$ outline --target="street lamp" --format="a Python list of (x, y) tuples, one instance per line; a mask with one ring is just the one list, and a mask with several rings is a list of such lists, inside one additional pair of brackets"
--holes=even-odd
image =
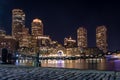
[[(40, 67), (41, 66), (41, 62), (39, 61), (39, 57), (41, 50), (40, 52), (38, 45), (37, 46), (36, 49), (35, 53), (36, 51), (35, 60), (35, 65), (36, 67)], [(36, 38), (37, 40), (37, 44), (38, 44), (38, 37)]]

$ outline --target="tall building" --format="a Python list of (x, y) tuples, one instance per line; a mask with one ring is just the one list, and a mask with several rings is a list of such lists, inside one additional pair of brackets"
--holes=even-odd
[(39, 19), (33, 19), (31, 26), (32, 26), (32, 30), (31, 28), (32, 34), (31, 40), (32, 42), (32, 46), (37, 47), (37, 44), (38, 36), (43, 36), (43, 24), (41, 20)]
[(0, 49), (4, 48), (8, 48), (7, 49), (12, 51), (16, 50), (17, 46), (15, 38), (11, 37), (13, 36), (6, 35), (6, 36), (3, 37), (5, 38), (0, 38)]
[(77, 30), (77, 46), (81, 48), (87, 47), (87, 30), (83, 27), (79, 27)]
[(107, 30), (105, 26), (98, 26), (96, 29), (96, 46), (101, 50), (103, 50), (103, 52), (107, 52), (107, 35), (106, 34)]
[(22, 10), (18, 9), (13, 9), (12, 12), (12, 36), (15, 37), (16, 40), (21, 40), (22, 34), (22, 30), (24, 26), (25, 28), (25, 14)]
[(32, 35), (37, 36), (43, 36), (43, 24), (41, 20), (39, 19), (34, 19), (32, 23)]
[(24, 27), (22, 31), (22, 38), (19, 42), (19, 46), (22, 47), (29, 47), (29, 43), (30, 39), (29, 29)]

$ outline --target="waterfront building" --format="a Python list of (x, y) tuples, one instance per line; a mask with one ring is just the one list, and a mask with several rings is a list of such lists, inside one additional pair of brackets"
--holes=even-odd
[(70, 37), (68, 38), (64, 38), (64, 46), (67, 48), (72, 48), (76, 47), (76, 40), (74, 40)]
[(0, 49), (4, 48), (8, 48), (6, 49), (13, 51), (17, 49), (18, 48), (18, 44), (16, 43), (16, 39), (11, 36), (7, 35), (2, 38), (0, 38)]
[(77, 46), (81, 48), (87, 47), (87, 30), (83, 27), (79, 27), (77, 30)]
[(42, 55), (44, 54), (48, 54), (48, 53), (50, 46), (51, 40), (49, 36), (44, 36), (46, 35), (42, 36), (38, 36), (37, 39), (37, 45), (38, 51), (40, 51)]
[(25, 28), (25, 12), (24, 14), (23, 10), (19, 9), (13, 9), (12, 12), (12, 35), (16, 40), (20, 41), (22, 38), (22, 30), (24, 26)]
[(87, 57), (98, 57), (103, 55), (103, 51), (98, 48), (99, 47), (86, 47), (88, 48), (83, 48), (83, 53), (81, 54), (82, 56), (85, 55)]
[(31, 35), (31, 39), (30, 37), (31, 41), (30, 39), (31, 47), (37, 47), (37, 41), (36, 36)]
[(37, 39), (37, 46), (40, 47), (47, 47), (48, 46), (49, 48), (51, 41), (51, 40), (49, 36), (38, 36)]
[(66, 56), (67, 56), (70, 57), (68, 56), (72, 57), (76, 56), (80, 56), (79, 48), (75, 47), (71, 48), (66, 48), (65, 51)]
[(51, 41), (50, 45), (51, 44), (50, 48), (51, 47), (52, 48), (56, 48), (58, 45), (58, 41)]
[(107, 30), (105, 26), (98, 26), (96, 29), (96, 45), (101, 51), (102, 49), (104, 53), (105, 52), (106, 54), (107, 50), (107, 33), (106, 35)]
[(66, 48), (62, 46), (62, 45), (58, 43), (58, 44), (55, 48), (51, 48), (48, 50), (49, 56), (58, 57), (62, 56), (66, 56)]

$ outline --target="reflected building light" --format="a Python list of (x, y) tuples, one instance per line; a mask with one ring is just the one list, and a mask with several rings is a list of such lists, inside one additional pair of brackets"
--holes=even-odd
[(53, 60), (48, 60), (48, 64), (53, 62)]
[(54, 62), (57, 63), (58, 63), (56, 59)]
[(26, 60), (25, 58), (25, 62), (28, 62), (27, 58)]
[(23, 58), (23, 63), (25, 63), (25, 60)]
[(15, 65), (19, 65), (19, 63), (18, 58), (15, 63)]
[(64, 60), (57, 60), (57, 63), (64, 63)]
[(19, 62), (22, 63), (22, 60), (20, 58)]

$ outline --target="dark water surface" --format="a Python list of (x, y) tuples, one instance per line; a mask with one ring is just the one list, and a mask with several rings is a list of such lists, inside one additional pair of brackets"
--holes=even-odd
[[(69, 68), (82, 69), (97, 70), (109, 70), (116, 71), (120, 71), (120, 60), (113, 60), (99, 59), (78, 59), (76, 60), (41, 60), (41, 66), (44, 67), (54, 67), (65, 68)], [(31, 60), (17, 60), (16, 63), (16, 65), (21, 65), (34, 66), (34, 62)]]

